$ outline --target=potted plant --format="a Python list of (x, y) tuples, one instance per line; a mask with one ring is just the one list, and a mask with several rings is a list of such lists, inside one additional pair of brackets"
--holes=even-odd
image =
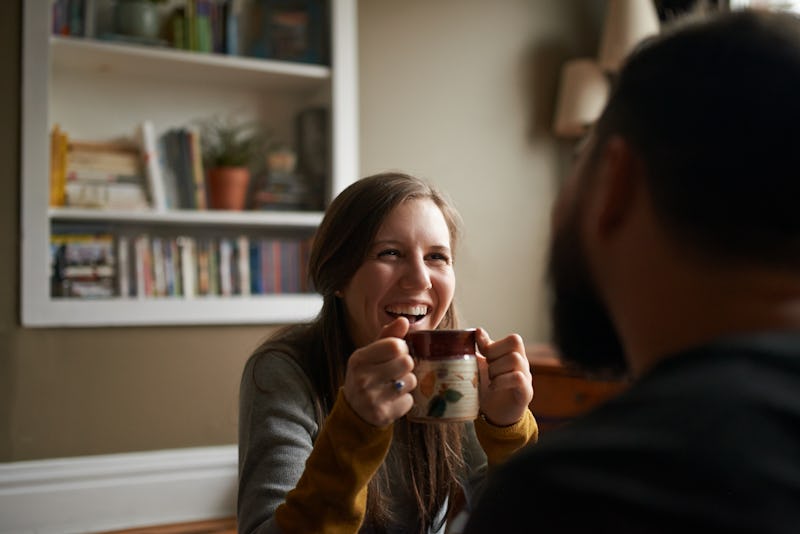
[(230, 118), (215, 117), (200, 122), (200, 138), (204, 165), (207, 170), (208, 198), (210, 208), (215, 209), (241, 210), (245, 208), (250, 180), (250, 167), (265, 144), (266, 135), (260, 124), (255, 121), (240, 122)]

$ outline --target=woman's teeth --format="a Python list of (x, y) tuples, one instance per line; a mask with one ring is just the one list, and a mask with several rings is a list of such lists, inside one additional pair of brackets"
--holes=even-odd
[(395, 317), (405, 316), (411, 324), (423, 318), (428, 314), (428, 306), (422, 305), (416, 305), (414, 306), (391, 306), (386, 308), (385, 311), (389, 314)]

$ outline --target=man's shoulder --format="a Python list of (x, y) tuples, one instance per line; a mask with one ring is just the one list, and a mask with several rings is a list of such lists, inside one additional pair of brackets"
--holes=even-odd
[[(527, 447), (494, 472), (483, 498), (488, 503), (477, 510), (473, 526), (488, 525), (500, 515), (535, 505), (540, 526), (578, 527), (584, 520), (595, 532), (668, 532), (670, 517), (692, 518), (691, 524), (720, 528), (747, 523), (752, 510), (787, 518), (790, 501), (800, 480), (792, 470), (775, 471), (775, 464), (794, 465), (800, 441), (795, 428), (800, 428), (800, 345), (798, 336), (750, 336), (746, 339), (729, 339), (687, 351), (660, 365), (619, 395), (588, 414), (540, 437), (539, 444)], [(626, 530), (614, 520), (615, 514), (628, 520), (633, 528)]]

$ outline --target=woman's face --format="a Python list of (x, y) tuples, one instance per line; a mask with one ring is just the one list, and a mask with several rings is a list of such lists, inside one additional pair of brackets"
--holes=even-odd
[(383, 222), (368, 250), (366, 259), (340, 294), (346, 308), (349, 334), (358, 348), (377, 339), (383, 326), (401, 316), (408, 317), (412, 330), (435, 329), (442, 320), (453, 299), (455, 284), (449, 228), (441, 211), (431, 199), (411, 199), (400, 204), (392, 210)]

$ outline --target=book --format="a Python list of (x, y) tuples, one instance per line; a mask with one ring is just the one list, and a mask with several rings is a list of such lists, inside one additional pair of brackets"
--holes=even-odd
[(83, 36), (87, 38), (94, 38), (96, 34), (96, 0), (83, 0), (84, 4)]
[(117, 258), (119, 266), (117, 276), (118, 286), (118, 293), (120, 297), (127, 297), (131, 296), (131, 282), (129, 244), (129, 240), (127, 236), (119, 236), (117, 239)]
[(151, 207), (156, 211), (164, 211), (168, 208), (166, 197), (164, 182), (161, 170), (161, 160), (158, 154), (158, 145), (154, 126), (151, 120), (143, 120), (139, 126), (139, 135), (141, 146), (141, 153), (147, 181), (148, 190), (151, 202)]
[(197, 279), (196, 275), (197, 269), (197, 258), (195, 248), (195, 239), (187, 236), (179, 236), (176, 240), (178, 246), (180, 258), (183, 295), (187, 298), (192, 298), (197, 295)]
[(233, 246), (232, 241), (228, 238), (221, 238), (218, 243), (219, 253), (220, 294), (225, 297), (233, 295), (233, 281), (231, 268), (233, 256)]
[(139, 211), (148, 209), (146, 194), (142, 185), (138, 183), (114, 182), (69, 181), (65, 188), (64, 206), (95, 209), (111, 209)]
[(239, 253), (238, 258), (238, 263), (237, 267), (239, 272), (240, 288), (240, 295), (251, 295), (250, 266), (250, 261), (249, 256), (250, 252), (249, 239), (246, 235), (240, 235), (235, 242)]
[(153, 295), (161, 297), (167, 295), (166, 265), (164, 255), (163, 239), (155, 235), (151, 241), (152, 253), (151, 251), (153, 278)]
[(50, 154), (50, 205), (54, 207), (63, 206), (65, 201), (66, 165), (68, 138), (56, 123), (51, 131)]
[(194, 190), (194, 198), (195, 208), (199, 210), (203, 210), (207, 209), (207, 202), (205, 182), (205, 176), (202, 159), (202, 155), (199, 132), (190, 128), (187, 132), (189, 147), (191, 170), (191, 174), (193, 178)]
[(242, 0), (229, 0), (224, 5), (224, 50), (227, 55), (239, 55), (239, 44), (240, 36), (239, 25), (240, 15), (242, 11)]
[(172, 237), (167, 244), (168, 270), (168, 280), (171, 284), (168, 288), (168, 294), (177, 297), (183, 296), (183, 281), (180, 249), (177, 242), (177, 238)]
[(136, 283), (136, 296), (141, 299), (154, 295), (152, 289), (153, 284), (152, 273), (152, 267), (150, 238), (148, 234), (140, 234), (134, 240), (135, 263)]
[(264, 289), (262, 272), (261, 267), (261, 248), (258, 242), (252, 240), (249, 245), (250, 275), (250, 290), (251, 294), (264, 294)]
[[(181, 128), (173, 128), (164, 134), (163, 139), (165, 150), (165, 165), (164, 175), (169, 177), (171, 182), (169, 188), (177, 203), (176, 208), (183, 209), (198, 209), (198, 200), (200, 196), (197, 191), (198, 181), (195, 177), (196, 170), (193, 160), (189, 129)], [(203, 191), (203, 198), (206, 198)]]
[(196, 265), (197, 295), (206, 296), (210, 293), (210, 270), (209, 243), (207, 238), (198, 238), (196, 241)]
[(167, 156), (167, 134), (163, 134), (157, 139), (158, 148), (157, 152), (159, 159), (159, 166), (164, 186), (165, 202), (167, 209), (178, 209), (181, 207), (178, 189), (177, 177)]
[(220, 295), (219, 262), (219, 249), (215, 239), (209, 237), (208, 242), (208, 252), (209, 274), (209, 284), (208, 295)]

